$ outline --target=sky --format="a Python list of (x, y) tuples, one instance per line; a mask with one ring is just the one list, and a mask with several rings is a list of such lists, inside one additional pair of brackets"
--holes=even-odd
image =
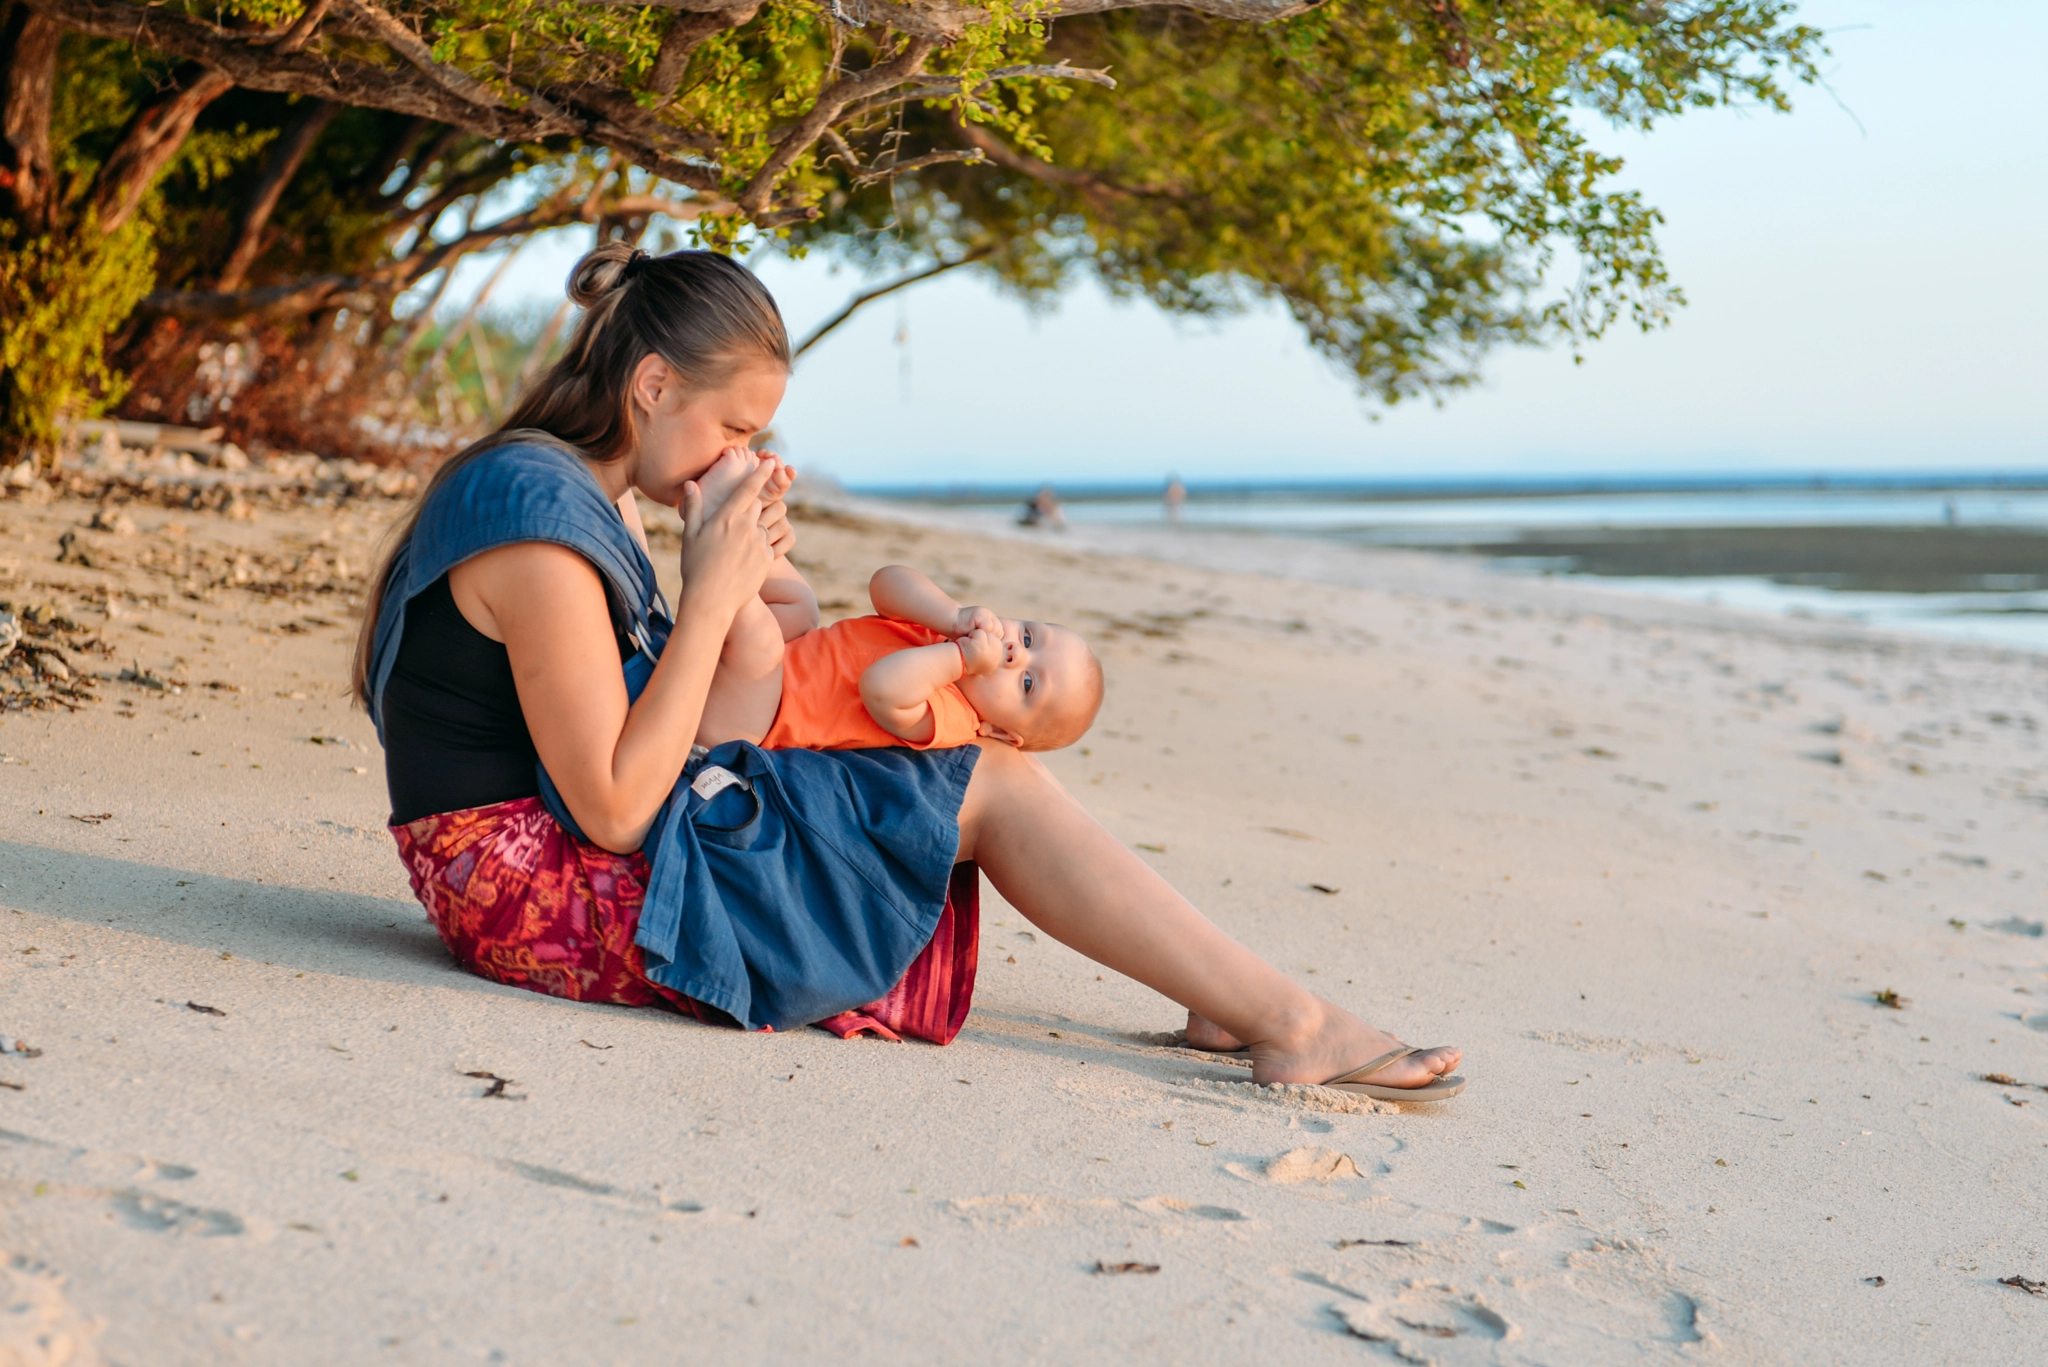
[[(796, 464), (854, 484), (1214, 479), (1737, 473), (1747, 471), (2048, 469), (2047, 253), (2048, 165), (2036, 137), (2048, 114), (2037, 54), (2048, 49), (2048, 0), (1812, 0), (1799, 17), (1830, 32), (1825, 89), (1800, 88), (1792, 115), (1752, 109), (1688, 113), (1645, 136), (1597, 127), (1596, 145), (1627, 158), (1617, 184), (1638, 189), (1667, 217), (1660, 240), (1674, 280), (1690, 299), (1668, 328), (1647, 336), (1619, 327), (1574, 362), (1567, 348), (1493, 352), (1478, 389), (1392, 408), (1364, 399), (1277, 311), (1193, 322), (1079, 287), (1049, 313), (1033, 314), (962, 271), (872, 305), (803, 357), (776, 423), (777, 447)], [(757, 262), (799, 338), (863, 284), (821, 262)], [(510, 303), (554, 301), (588, 233), (529, 244), (495, 296)], [(457, 297), (490, 269), (487, 257), (458, 277)]]

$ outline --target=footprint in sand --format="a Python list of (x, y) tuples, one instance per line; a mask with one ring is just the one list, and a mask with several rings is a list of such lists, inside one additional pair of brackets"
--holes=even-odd
[(111, 1193), (110, 1205), (129, 1227), (152, 1232), (171, 1232), (209, 1237), (240, 1235), (245, 1232), (244, 1222), (236, 1215), (224, 1210), (199, 1208), (177, 1200), (132, 1188)]
[(1347, 1154), (1321, 1147), (1301, 1147), (1269, 1160), (1260, 1169), (1234, 1162), (1224, 1164), (1225, 1170), (1243, 1179), (1289, 1185), (1311, 1182), (1326, 1185), (1332, 1182), (1359, 1180), (1364, 1176), (1356, 1162)]
[(0, 1362), (27, 1367), (101, 1367), (104, 1362), (96, 1343), (104, 1327), (103, 1322), (83, 1316), (69, 1302), (64, 1292), (64, 1278), (42, 1263), (17, 1254), (10, 1257), (0, 1251)]
[(1336, 1278), (1303, 1271), (1300, 1280), (1343, 1293), (1344, 1299), (1326, 1306), (1346, 1333), (1371, 1343), (1393, 1359), (1450, 1367), (1568, 1362), (1680, 1360), (1715, 1344), (1702, 1303), (1679, 1285), (1679, 1274), (1657, 1250), (1638, 1241), (1603, 1237), (1559, 1220), (1522, 1228), (1468, 1219), (1455, 1234), (1395, 1243), (1378, 1240), (1347, 1242)]
[[(47, 1186), (54, 1193), (105, 1202), (127, 1227), (141, 1231), (210, 1237), (238, 1236), (249, 1232), (244, 1219), (229, 1211), (199, 1207), (135, 1185), (144, 1182), (185, 1182), (199, 1175), (193, 1167), (117, 1150), (72, 1149), (64, 1158), (39, 1169), (51, 1175)], [(53, 1151), (64, 1147), (48, 1140), (8, 1130), (0, 1130), (0, 1143)], [(0, 1351), (0, 1367), (13, 1361)]]
[(2001, 921), (1984, 923), (1985, 928), (2001, 931), (2008, 934), (2038, 938), (2048, 931), (2048, 923), (2026, 920), (2018, 916), (2012, 916)]
[[(1390, 1346), (1398, 1356), (1410, 1361), (1487, 1362), (1495, 1360), (1493, 1345), (1517, 1335), (1518, 1330), (1477, 1295), (1461, 1293), (1446, 1284), (1413, 1285), (1395, 1296), (1376, 1301), (1348, 1300), (1330, 1307), (1352, 1336)], [(1449, 1341), (1463, 1340), (1453, 1348)]]

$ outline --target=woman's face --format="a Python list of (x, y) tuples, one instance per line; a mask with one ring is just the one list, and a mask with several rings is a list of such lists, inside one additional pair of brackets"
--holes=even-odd
[(681, 502), (684, 484), (702, 475), (729, 446), (744, 445), (770, 424), (786, 389), (788, 374), (779, 364), (764, 359), (743, 363), (719, 386), (707, 389), (692, 388), (660, 357), (649, 355), (636, 371), (633, 392), (638, 443), (619, 472), (624, 482), (656, 502), (675, 508)]

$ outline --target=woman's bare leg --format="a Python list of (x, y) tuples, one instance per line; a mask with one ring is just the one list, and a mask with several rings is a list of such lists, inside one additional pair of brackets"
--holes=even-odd
[[(1006, 899), (1041, 929), (1092, 959), (1144, 983), (1246, 1044), (1259, 1082), (1325, 1082), (1399, 1046), (1401, 1042), (1310, 993), (1225, 934), (1098, 824), (1034, 758), (1000, 745), (985, 745), (961, 813), (961, 859), (975, 859)], [(1462, 1051), (1444, 1047), (1410, 1057), (1373, 1077), (1381, 1086), (1421, 1086), (1457, 1067)]]
[(1235, 1052), (1245, 1048), (1244, 1042), (1220, 1026), (1191, 1009), (1188, 1013), (1188, 1023), (1185, 1031), (1188, 1045), (1193, 1048), (1215, 1052)]

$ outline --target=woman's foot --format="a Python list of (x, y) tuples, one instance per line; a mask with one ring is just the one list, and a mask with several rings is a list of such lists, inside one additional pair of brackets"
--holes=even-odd
[[(1255, 1083), (1327, 1083), (1405, 1045), (1400, 1040), (1374, 1028), (1332, 1004), (1315, 997), (1312, 1010), (1271, 1038), (1249, 1043)], [(1395, 1088), (1422, 1087), (1452, 1072), (1462, 1059), (1462, 1050), (1446, 1046), (1420, 1052), (1386, 1066), (1369, 1079), (1377, 1085)], [(1228, 1040), (1228, 1033), (1204, 1020), (1209, 1029)], [(1190, 1043), (1194, 1044), (1193, 1016), (1191, 1012)]]
[(1226, 1030), (1193, 1010), (1189, 1010), (1185, 1034), (1188, 1047), (1200, 1050), (1223, 1053), (1241, 1051), (1245, 1046), (1243, 1042)]

